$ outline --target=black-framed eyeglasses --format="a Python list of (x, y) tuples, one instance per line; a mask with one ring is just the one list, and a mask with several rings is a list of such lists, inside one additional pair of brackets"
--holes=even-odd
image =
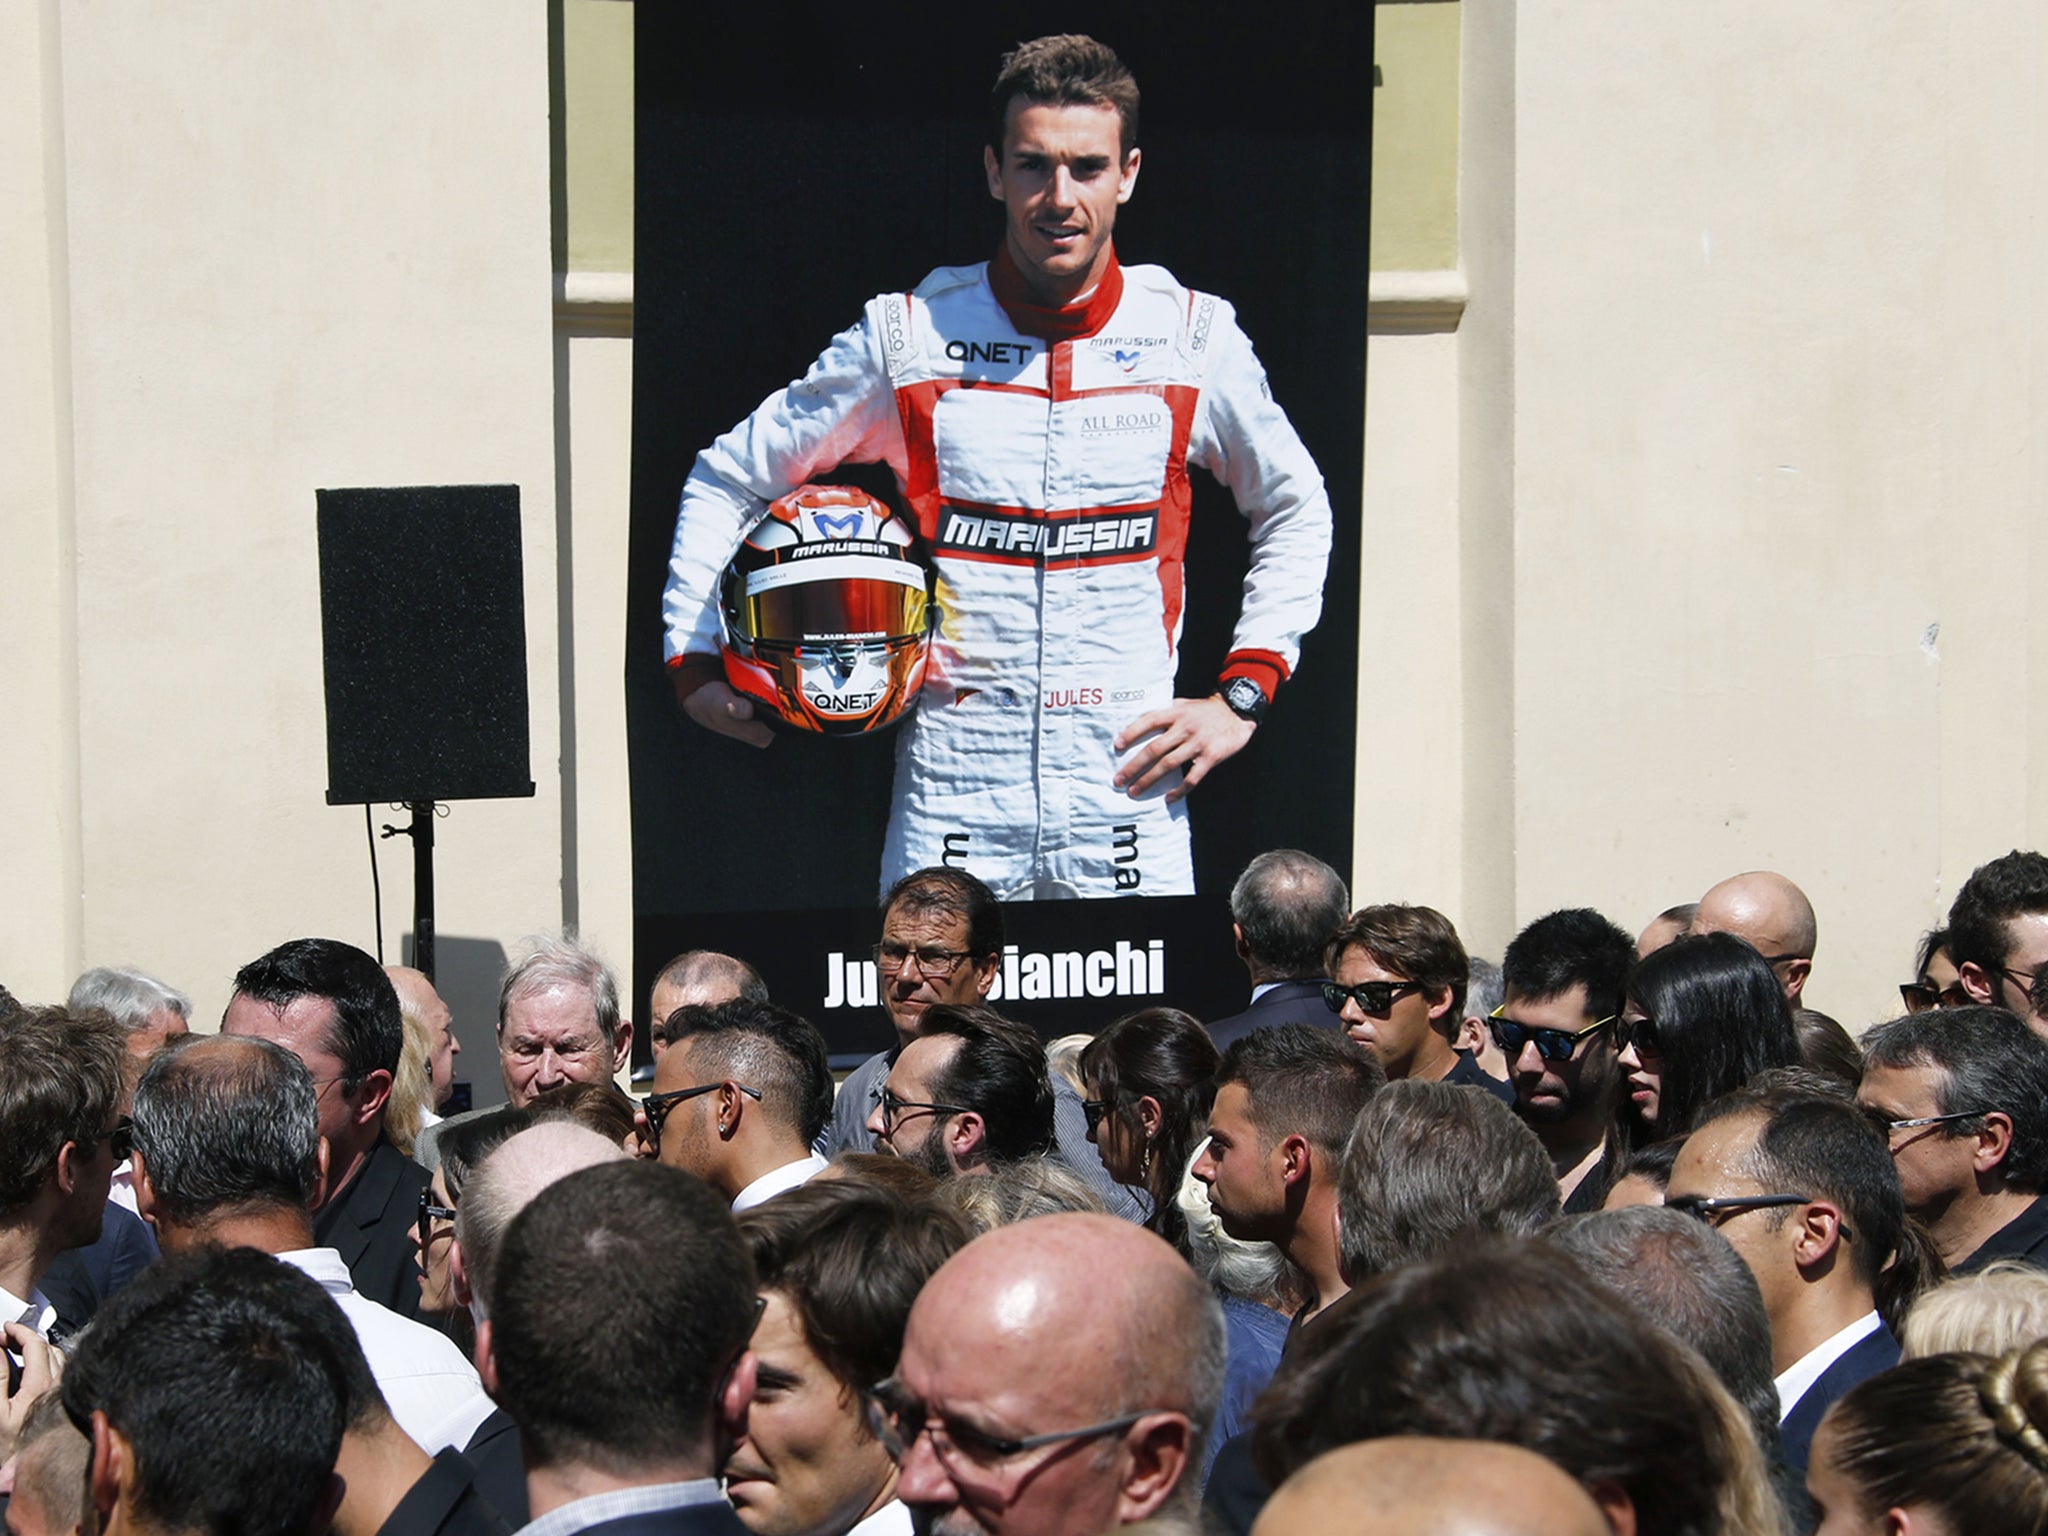
[(419, 1194), (417, 1212), (417, 1225), (419, 1245), (423, 1256), (430, 1246), (433, 1233), (433, 1222), (437, 1220), (453, 1222), (458, 1214), (454, 1208), (440, 1205), (434, 1201), (431, 1186), (423, 1186)]
[(1114, 1107), (1114, 1101), (1101, 1099), (1085, 1099), (1080, 1102), (1087, 1129), (1090, 1133), (1098, 1131), (1102, 1121)]
[(1919, 980), (1914, 982), (1899, 984), (1899, 991), (1904, 1009), (1910, 1014), (1933, 1010), (1942, 1006), (1943, 990), (1930, 981)]
[[(662, 1127), (675, 1107), (686, 1100), (716, 1091), (727, 1084), (725, 1079), (689, 1088), (651, 1095), (640, 1102), (647, 1130), (645, 1141), (649, 1155), (658, 1155)], [(759, 1102), (763, 1097), (758, 1089), (734, 1082), (731, 1087)]]
[(1731, 1196), (1666, 1195), (1665, 1203), (1667, 1207), (1692, 1216), (1710, 1226), (1718, 1227), (1726, 1217), (1757, 1209), (1798, 1206), (1810, 1203), (1812, 1197), (1802, 1194), (1777, 1193), (1765, 1195)]
[(907, 1112), (916, 1111), (937, 1114), (960, 1114), (972, 1112), (966, 1107), (950, 1104), (904, 1100), (885, 1088), (881, 1096), (881, 1110), (885, 1130), (893, 1130), (896, 1121)]
[(1348, 986), (1329, 981), (1321, 983), (1321, 993), (1327, 1009), (1340, 1014), (1347, 1000), (1355, 1001), (1362, 1012), (1371, 1015), (1384, 1015), (1400, 997), (1423, 990), (1424, 984), (1414, 980), (1394, 981), (1379, 980), (1363, 982)]
[(1621, 1018), (1614, 1025), (1614, 1037), (1618, 1051), (1633, 1046), (1640, 1056), (1654, 1055), (1661, 1056), (1663, 1052), (1659, 1030), (1655, 1021), (1647, 1016), (1633, 1019)]
[(893, 1461), (902, 1462), (917, 1439), (930, 1431), (934, 1453), (949, 1464), (957, 1456), (984, 1467), (1040, 1447), (1098, 1437), (1131, 1426), (1156, 1411), (1150, 1408), (1079, 1428), (1023, 1437), (1000, 1436), (930, 1414), (925, 1404), (909, 1395), (892, 1379), (877, 1383), (864, 1394), (868, 1424)]
[(972, 951), (948, 949), (940, 946), (910, 946), (897, 942), (885, 941), (874, 946), (872, 954), (882, 974), (894, 975), (900, 973), (908, 962), (914, 958), (921, 973), (934, 980), (942, 980), (949, 976), (961, 961), (971, 957)]
[(1496, 1042), (1511, 1063), (1518, 1056), (1525, 1045), (1533, 1041), (1541, 1058), (1550, 1061), (1567, 1061), (1575, 1055), (1580, 1044), (1617, 1021), (1615, 1016), (1608, 1016), (1576, 1032), (1524, 1024), (1505, 1015), (1503, 1005), (1488, 1016), (1488, 1027)]
[(1975, 1119), (1997, 1111), (1987, 1108), (1929, 1116), (1894, 1119), (1877, 1109), (1866, 1109), (1866, 1115), (1877, 1129), (1888, 1137), (1899, 1132)]

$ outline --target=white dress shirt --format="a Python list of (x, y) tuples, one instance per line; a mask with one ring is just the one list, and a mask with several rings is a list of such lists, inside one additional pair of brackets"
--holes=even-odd
[(803, 1185), (828, 1166), (826, 1160), (814, 1152), (801, 1159), (781, 1166), (761, 1176), (742, 1189), (733, 1201), (732, 1208), (735, 1214), (750, 1209), (787, 1190)]
[(848, 1531), (847, 1536), (913, 1536), (914, 1527), (906, 1505), (902, 1501), (893, 1499)]
[(1879, 1315), (1873, 1310), (1818, 1345), (1775, 1378), (1780, 1404), (1781, 1423), (1805, 1394), (1833, 1364), (1864, 1338), (1875, 1332), (1882, 1325)]
[(0, 1322), (17, 1322), (46, 1337), (56, 1320), (55, 1308), (39, 1289), (33, 1289), (25, 1301), (0, 1286)]
[[(448, 1446), (461, 1449), (467, 1437), (455, 1438), (482, 1395), (481, 1381), (463, 1352), (444, 1334), (402, 1316), (355, 1292), (346, 1264), (334, 1248), (317, 1248), (280, 1253), (275, 1256), (313, 1277), (331, 1295), (354, 1328), (372, 1374), (400, 1428), (431, 1455)], [(490, 1412), (487, 1401), (476, 1423)]]

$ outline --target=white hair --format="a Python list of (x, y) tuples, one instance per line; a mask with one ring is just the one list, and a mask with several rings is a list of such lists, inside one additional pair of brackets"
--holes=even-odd
[(130, 1032), (146, 1027), (153, 1015), (167, 1008), (189, 1023), (192, 1004), (188, 996), (138, 969), (122, 967), (98, 967), (85, 971), (72, 986), (66, 1005), (73, 1013), (89, 1009), (104, 1012)]

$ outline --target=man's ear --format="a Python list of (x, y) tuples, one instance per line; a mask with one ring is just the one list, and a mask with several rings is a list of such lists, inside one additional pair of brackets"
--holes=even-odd
[(104, 1411), (96, 1409), (91, 1414), (91, 1446), (87, 1480), (87, 1492), (97, 1517), (97, 1529), (106, 1530), (124, 1490), (132, 1487), (134, 1476), (133, 1449), (124, 1435), (110, 1424)]
[(1193, 1435), (1190, 1423), (1183, 1414), (1163, 1412), (1145, 1417), (1125, 1432), (1121, 1488), (1119, 1492), (1118, 1524), (1129, 1524), (1148, 1518), (1170, 1498), (1188, 1472)]
[(309, 1208), (317, 1213), (325, 1204), (329, 1191), (330, 1146), (326, 1138), (322, 1135), (318, 1140), (316, 1156), (316, 1177)]
[(1445, 1028), (1451, 1021), (1452, 989), (1447, 985), (1426, 990), (1424, 995), (1428, 998), (1430, 1022), (1440, 1031), (1455, 1036), (1456, 1031)]
[(1976, 961), (1965, 961), (1959, 966), (1958, 983), (1972, 1002), (1984, 1005), (1992, 1005), (1997, 1003), (1995, 980)]
[(77, 1162), (79, 1150), (75, 1142), (67, 1140), (61, 1144), (52, 1173), (58, 1193), (67, 1197), (73, 1193), (77, 1185)]
[[(1803, 989), (1805, 982), (1810, 976), (1812, 960), (1804, 957), (1795, 957), (1786, 962), (1786, 989), (1789, 995), (1798, 995)], [(1798, 986), (1792, 985), (1796, 979)]]
[(717, 1091), (717, 1129), (721, 1138), (729, 1140), (739, 1129), (746, 1112), (746, 1095), (740, 1092), (736, 1084), (730, 1081), (721, 1083)]
[(1277, 1148), (1283, 1182), (1290, 1185), (1306, 1181), (1313, 1171), (1313, 1149), (1305, 1137), (1295, 1134), (1283, 1138)]
[(1804, 1207), (1798, 1221), (1793, 1244), (1794, 1261), (1802, 1270), (1812, 1268), (1839, 1254), (1839, 1245), (1844, 1227), (1840, 1208), (1829, 1201), (1814, 1201)]
[(380, 1120), (385, 1106), (389, 1099), (393, 1082), (393, 1074), (380, 1068), (366, 1073), (359, 1084), (355, 1107), (350, 1118), (356, 1125), (367, 1126)]
[(1988, 1173), (2003, 1163), (2011, 1150), (2013, 1134), (2012, 1119), (2005, 1111), (1989, 1111), (1983, 1117), (1983, 1126), (1976, 1134), (1976, 1144), (1973, 1156), (1973, 1169), (1979, 1173)]
[(978, 1000), (985, 1000), (992, 989), (998, 973), (999, 963), (999, 956), (993, 954), (983, 958), (975, 963), (975, 983)]
[(476, 1320), (475, 1364), (480, 1382), (487, 1394), (497, 1401), (500, 1387), (494, 1352), (494, 1328), (491, 1320), (487, 1317)]
[(154, 1231), (156, 1227), (157, 1197), (142, 1152), (137, 1148), (131, 1152), (133, 1192), (135, 1196), (137, 1213)]
[(984, 145), (984, 168), (989, 196), (1000, 202), (1004, 198), (999, 157), (994, 147)]
[(613, 1071), (615, 1076), (627, 1070), (631, 1057), (631, 1049), (634, 1032), (632, 1021), (622, 1017), (619, 1021), (615, 1035)]
[(1618, 1481), (1610, 1478), (1597, 1480), (1587, 1486), (1587, 1492), (1606, 1520), (1614, 1536), (1637, 1536), (1637, 1515), (1631, 1497)]
[(1125, 159), (1121, 173), (1117, 201), (1119, 205), (1128, 202), (1134, 191), (1141, 160), (1141, 151), (1134, 147)]
[(967, 1111), (953, 1117), (947, 1128), (945, 1145), (950, 1160), (956, 1169), (967, 1169), (986, 1161), (986, 1127), (983, 1118), (977, 1112)]
[(473, 1293), (465, 1259), (459, 1239), (451, 1237), (448, 1258), (451, 1287), (458, 1303), (466, 1308), (471, 1304)]
[(1485, 1025), (1483, 1020), (1476, 1016), (1468, 1014), (1459, 1024), (1452, 1036), (1452, 1047), (1461, 1052), (1476, 1054), (1483, 1050), (1485, 1043)]
[(1235, 952), (1241, 961), (1249, 962), (1250, 953), (1244, 938), (1241, 926), (1233, 921), (1232, 927)]

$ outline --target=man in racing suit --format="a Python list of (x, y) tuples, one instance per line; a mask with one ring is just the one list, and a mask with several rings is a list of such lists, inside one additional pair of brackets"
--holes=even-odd
[[(934, 270), (913, 293), (877, 296), (808, 371), (700, 455), (683, 491), (665, 600), (667, 662), (685, 711), (704, 727), (764, 746), (771, 732), (721, 679), (717, 593), (720, 574), (765, 503), (845, 462), (886, 462), (894, 472), (934, 565), (940, 622), (920, 703), (901, 733), (881, 886), (927, 864), (968, 868), (1006, 899), (1192, 892), (1193, 878), (1183, 796), (1216, 765), (1244, 747), (1319, 614), (1332, 517), (1320, 474), (1280, 407), (1229, 305), (1150, 266), (1122, 268), (1110, 240), (1116, 211), (1136, 185), (1136, 85), (1112, 52), (1088, 38), (1055, 37), (1025, 45), (1007, 59), (995, 93), (1001, 143), (984, 151), (990, 194), (1005, 205), (1006, 236), (992, 263)], [(1232, 647), (1209, 698), (1173, 697), (1193, 463), (1227, 485), (1250, 524), (1251, 559)]]

